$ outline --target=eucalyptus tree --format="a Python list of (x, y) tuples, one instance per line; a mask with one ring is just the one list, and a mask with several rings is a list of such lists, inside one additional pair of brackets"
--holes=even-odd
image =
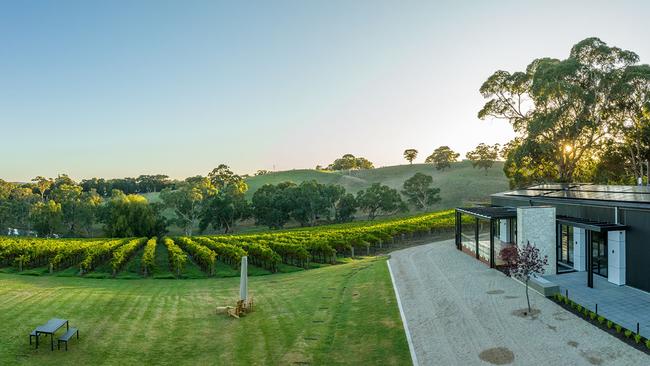
[(374, 164), (370, 161), (363, 157), (357, 157), (352, 154), (344, 154), (342, 157), (337, 159), (331, 164), (326, 168), (329, 170), (346, 170), (369, 169), (374, 169)]
[(252, 214), (250, 205), (238, 184), (227, 185), (215, 194), (207, 197), (203, 202), (200, 217), (199, 227), (202, 232), (211, 226), (216, 230), (223, 230), (224, 234), (233, 231), (235, 226), (238, 221), (248, 219)]
[(252, 197), (253, 216), (257, 224), (267, 226), (272, 229), (281, 229), (290, 220), (293, 207), (293, 202), (290, 191), (296, 187), (295, 183), (289, 182), (283, 182), (276, 185), (266, 184), (256, 190)]
[[(611, 149), (619, 152), (621, 156), (619, 160), (632, 178), (643, 176), (644, 165), (650, 158), (650, 65), (632, 65), (625, 69), (612, 88), (612, 94), (615, 101), (610, 107), (611, 118), (616, 127), (611, 129), (612, 137)], [(605, 162), (616, 154), (611, 152), (601, 161)]]
[(35, 183), (34, 184), (35, 188), (40, 196), (41, 197), (41, 201), (45, 201), (46, 197), (46, 193), (54, 183), (54, 181), (50, 178), (46, 178), (42, 176), (38, 176), (30, 180)]
[(375, 183), (365, 190), (360, 190), (357, 194), (356, 200), (360, 210), (365, 212), (370, 220), (375, 219), (378, 214), (391, 214), (408, 211), (408, 208), (402, 200), (398, 191), (380, 183)]
[(425, 159), (425, 163), (430, 163), (434, 164), (437, 170), (443, 170), (447, 168), (451, 167), (451, 163), (457, 161), (460, 155), (460, 154), (454, 151), (448, 146), (440, 146), (434, 150), (432, 154)]
[(505, 170), (513, 185), (521, 185), (536, 181), (553, 180), (572, 182), (586, 165), (593, 163), (602, 144), (617, 127), (611, 116), (611, 106), (617, 103), (620, 97), (613, 90), (627, 69), (639, 61), (638, 56), (633, 52), (609, 46), (598, 38), (588, 38), (573, 46), (567, 59), (542, 58), (533, 60), (524, 71), (510, 72), (498, 70), (484, 82), (479, 91), (488, 101), (477, 115), (482, 119), (490, 117), (504, 119), (510, 122), (517, 134), (517, 142), (508, 153)]
[(404, 158), (411, 164), (413, 163), (413, 162), (416, 158), (418, 154), (418, 151), (415, 149), (406, 149), (403, 153)]
[(53, 200), (49, 200), (45, 202), (40, 201), (35, 203), (32, 207), (30, 213), (30, 220), (33, 224), (33, 228), (37, 231), (38, 235), (48, 237), (53, 235), (61, 228), (63, 220), (63, 214), (61, 204), (56, 202)]
[(175, 190), (168, 188), (163, 189), (160, 193), (160, 197), (165, 207), (174, 211), (175, 217), (172, 221), (184, 230), (185, 235), (193, 235), (193, 230), (199, 223), (200, 218), (207, 201), (219, 192), (208, 178), (197, 176), (199, 177), (191, 177), (178, 185)]
[(62, 213), (62, 223), (65, 228), (66, 234), (71, 236), (82, 235), (89, 236), (96, 217), (96, 210), (102, 202), (102, 200), (95, 190), (84, 192), (81, 186), (64, 183), (53, 189), (51, 195), (52, 200), (60, 204)]
[(484, 143), (480, 143), (475, 149), (470, 151), (466, 153), (466, 158), (471, 161), (473, 167), (477, 168), (481, 168), (485, 170), (486, 174), (488, 169), (492, 167), (494, 163), (499, 157), (500, 145), (498, 144), (492, 145), (488, 145)]
[(440, 201), (440, 188), (432, 187), (433, 181), (432, 176), (418, 172), (404, 182), (403, 187), (402, 194), (407, 197), (407, 201), (419, 209), (423, 209), (431, 206)]

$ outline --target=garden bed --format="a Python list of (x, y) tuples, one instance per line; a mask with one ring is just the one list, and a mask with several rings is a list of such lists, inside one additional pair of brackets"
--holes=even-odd
[(617, 324), (577, 303), (562, 294), (557, 294), (549, 298), (568, 311), (597, 327), (622, 341), (632, 347), (637, 349), (645, 354), (650, 355), (650, 340), (636, 333), (634, 330), (628, 329)]

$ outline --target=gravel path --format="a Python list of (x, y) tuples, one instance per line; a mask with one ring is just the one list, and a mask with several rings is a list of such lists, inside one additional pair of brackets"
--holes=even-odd
[(444, 241), (392, 252), (389, 264), (393, 273), (419, 365), (479, 365), (502, 364), (525, 365), (650, 365), (650, 356), (632, 348), (573, 315), (531, 290), (531, 304), (541, 312), (532, 318), (516, 315), (517, 311), (526, 308), (524, 286), (463, 253), (456, 250), (453, 241)]

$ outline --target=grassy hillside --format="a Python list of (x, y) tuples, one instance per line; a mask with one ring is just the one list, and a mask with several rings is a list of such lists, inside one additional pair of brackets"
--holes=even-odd
[[(411, 361), (385, 258), (373, 258), (309, 271), (250, 278), (249, 287), (256, 304), (254, 313), (238, 320), (215, 314), (216, 306), (234, 304), (239, 292), (239, 278), (227, 278), (184, 281), (163, 280), (122, 281), (52, 277), (36, 277), (0, 274), (0, 321), (3, 325), (2, 345), (0, 349), (0, 365), (214, 365), (410, 365)], [(42, 338), (43, 346), (36, 350), (29, 346), (28, 333), (54, 316), (69, 319), (71, 326), (80, 328), (80, 339), (71, 341), (68, 351), (49, 351), (49, 339)]]
[(373, 183), (380, 183), (401, 190), (403, 182), (418, 172), (432, 176), (436, 187), (441, 188), (441, 202), (434, 208), (439, 209), (449, 208), (462, 205), (468, 202), (486, 201), (490, 195), (508, 189), (508, 183), (503, 171), (503, 162), (497, 162), (487, 172), (473, 168), (469, 160), (453, 164), (451, 168), (444, 171), (438, 171), (432, 164), (419, 164), (394, 166), (358, 171), (328, 172), (312, 170), (295, 170), (271, 173), (266, 175), (252, 177), (246, 180), (250, 187), (247, 195), (251, 196), (260, 187), (265, 184), (275, 184), (286, 181), (291, 181), (296, 183), (314, 179), (324, 184), (339, 184), (354, 193), (369, 186)]

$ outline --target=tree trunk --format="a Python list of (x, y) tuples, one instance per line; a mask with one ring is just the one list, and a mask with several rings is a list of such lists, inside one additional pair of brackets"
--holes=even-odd
[(527, 278), (525, 282), (526, 288), (526, 295), (528, 310), (529, 314), (531, 312), (531, 308), (529, 296), (529, 288), (528, 283), (529, 285), (529, 279)]

